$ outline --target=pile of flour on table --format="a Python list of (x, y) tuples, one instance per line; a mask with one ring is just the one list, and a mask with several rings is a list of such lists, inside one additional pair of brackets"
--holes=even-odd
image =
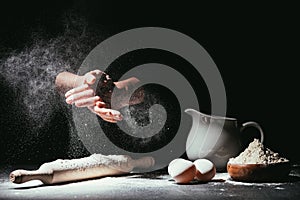
[(289, 160), (283, 157), (280, 157), (278, 153), (274, 153), (273, 151), (265, 147), (264, 146), (258, 139), (254, 139), (254, 141), (250, 143), (248, 147), (238, 156), (234, 158), (229, 158), (229, 163), (234, 164), (270, 164), (282, 162), (288, 162)]

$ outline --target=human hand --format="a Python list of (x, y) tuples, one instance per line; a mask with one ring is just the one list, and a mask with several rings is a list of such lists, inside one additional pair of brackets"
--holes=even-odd
[(105, 108), (105, 103), (100, 101), (97, 101), (94, 106), (89, 106), (88, 109), (92, 112), (96, 114), (102, 118), (104, 120), (112, 123), (116, 123), (117, 121), (121, 121), (123, 119), (121, 113), (119, 111), (111, 109)]
[(103, 75), (103, 72), (99, 70), (94, 70), (87, 73), (83, 76), (79, 76), (75, 82), (75, 87), (65, 93), (66, 101), (69, 104), (75, 104), (75, 106), (80, 107), (86, 107), (95, 105), (96, 101), (101, 101), (100, 97), (99, 96), (95, 96), (95, 91), (90, 87), (95, 83), (97, 76)]
[(92, 71), (87, 73), (83, 76), (78, 77), (78, 78), (75, 83), (76, 87), (66, 92), (65, 96), (66, 98), (66, 102), (69, 104), (75, 104), (76, 107), (86, 107), (94, 113), (96, 114), (106, 121), (114, 123), (123, 119), (119, 111), (114, 110), (105, 108), (105, 104), (101, 99), (99, 96), (95, 96), (95, 92), (91, 87), (96, 81), (97, 76), (103, 75), (105, 73), (99, 70), (94, 70)]

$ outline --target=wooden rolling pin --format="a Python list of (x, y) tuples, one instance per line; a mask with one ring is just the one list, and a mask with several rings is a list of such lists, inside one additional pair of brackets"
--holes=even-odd
[(94, 154), (88, 157), (77, 159), (65, 160), (59, 159), (49, 163), (45, 163), (37, 170), (30, 171), (26, 170), (16, 170), (10, 173), (10, 180), (11, 182), (20, 184), (32, 180), (39, 180), (46, 184), (52, 184), (65, 182), (76, 181), (106, 176), (113, 175), (127, 174), (135, 168), (151, 168), (154, 164), (154, 158), (150, 157), (143, 157), (139, 159), (135, 160), (129, 156), (123, 155), (110, 155)]

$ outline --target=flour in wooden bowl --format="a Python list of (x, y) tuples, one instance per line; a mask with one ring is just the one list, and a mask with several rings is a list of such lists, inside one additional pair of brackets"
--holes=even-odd
[(238, 156), (234, 158), (230, 158), (228, 163), (235, 164), (272, 164), (284, 162), (288, 162), (289, 160), (285, 158), (280, 156), (279, 154), (274, 152), (268, 148), (264, 147), (264, 146), (258, 139), (254, 139), (254, 141), (250, 143), (248, 147)]

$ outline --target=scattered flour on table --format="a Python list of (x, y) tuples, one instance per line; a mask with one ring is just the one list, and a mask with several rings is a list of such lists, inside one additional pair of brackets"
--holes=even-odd
[(229, 159), (229, 163), (238, 164), (269, 164), (282, 162), (286, 162), (289, 160), (287, 159), (279, 156), (279, 154), (274, 152), (271, 150), (265, 147), (264, 146), (258, 139), (254, 139), (254, 141), (250, 143), (248, 147), (238, 156), (235, 158), (231, 158)]
[[(212, 184), (215, 185), (219, 185), (224, 183), (224, 182), (228, 184), (234, 185), (251, 186), (277, 186), (277, 187), (285, 185), (286, 184), (282, 182), (268, 183), (270, 182), (262, 183), (254, 183), (244, 182), (236, 181), (231, 179), (228, 173), (217, 173), (213, 179), (212, 180)], [(223, 180), (224, 181), (219, 181), (219, 180)], [(280, 187), (283, 189), (285, 188)]]
[(130, 157), (123, 155), (109, 155), (95, 154), (90, 155), (92, 156), (75, 159), (59, 159), (51, 162), (45, 163), (41, 166), (39, 170), (42, 170), (46, 172), (51, 173), (54, 171), (71, 170), (80, 169), (84, 169), (94, 167), (101, 166), (119, 169), (123, 169), (121, 168), (127, 169), (129, 160), (130, 162)]

